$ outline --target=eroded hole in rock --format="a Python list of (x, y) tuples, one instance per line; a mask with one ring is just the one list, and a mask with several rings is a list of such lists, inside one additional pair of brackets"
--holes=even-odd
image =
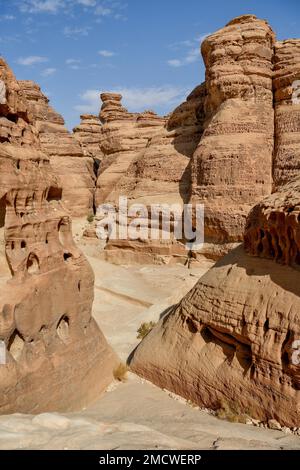
[(78, 286), (78, 290), (80, 293), (81, 289), (81, 281), (78, 281), (77, 288)]
[(66, 342), (68, 340), (69, 336), (69, 319), (68, 317), (64, 315), (59, 321), (56, 329), (59, 337), (63, 342)]
[(23, 239), (21, 242), (21, 249), (25, 249), (26, 247), (26, 243)]
[(72, 259), (73, 255), (71, 253), (65, 252), (63, 256), (64, 257), (64, 261), (67, 261)]
[(27, 270), (29, 274), (36, 274), (38, 273), (40, 268), (39, 263), (39, 261), (36, 255), (32, 253), (31, 253), (28, 258), (27, 261)]
[(16, 361), (18, 361), (21, 357), (24, 348), (25, 342), (24, 340), (18, 331), (19, 330), (15, 330), (12, 334), (9, 340), (7, 348), (10, 353), (15, 360)]
[(62, 198), (62, 188), (54, 187), (50, 187), (47, 196), (47, 200), (48, 202), (55, 201), (60, 201)]

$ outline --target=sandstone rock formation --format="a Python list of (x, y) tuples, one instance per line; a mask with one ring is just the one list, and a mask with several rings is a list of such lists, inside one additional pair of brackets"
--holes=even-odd
[(272, 56), (275, 39), (273, 31), (265, 21), (257, 19), (254, 15), (246, 15), (230, 21), (226, 27), (207, 37), (202, 44), (202, 53), (206, 68), (206, 79), (207, 97), (205, 103), (206, 120), (204, 133), (192, 159), (192, 202), (205, 202), (205, 243), (222, 244), (241, 240), (247, 214), (253, 204), (272, 191), (272, 159), (274, 131), (272, 81)]
[[(118, 185), (121, 177), (125, 175), (130, 166), (137, 157), (146, 147), (150, 139), (163, 125), (165, 120), (152, 112), (136, 113), (130, 113), (121, 105), (122, 95), (114, 93), (104, 93), (100, 95), (103, 102), (100, 114), (100, 120), (103, 125), (101, 130), (102, 134), (100, 146), (104, 155), (97, 182), (97, 187), (95, 200), (97, 206), (104, 202), (115, 202), (116, 198), (116, 193), (120, 193)], [(130, 198), (130, 194), (122, 193), (127, 194)]]
[[(121, 193), (127, 195), (132, 202), (153, 203), (201, 203), (205, 205), (205, 243), (200, 253), (216, 259), (242, 240), (247, 215), (253, 205), (291, 178), (297, 175), (300, 145), (298, 119), (300, 104), (295, 104), (292, 98), (295, 94), (295, 80), (300, 79), (299, 40), (289, 40), (276, 43), (274, 33), (266, 21), (257, 19), (254, 15), (244, 15), (233, 20), (220, 30), (206, 38), (202, 44), (202, 53), (206, 68), (206, 82), (195, 89), (185, 102), (163, 121), (155, 120), (155, 128), (149, 127), (149, 115), (129, 113), (121, 104), (121, 96), (116, 94), (102, 94), (103, 104), (100, 116), (103, 125), (100, 145), (103, 153), (103, 165), (98, 178), (96, 196), (97, 205), (105, 201), (115, 203)], [(115, 251), (115, 256), (120, 249), (149, 254), (153, 257), (161, 249), (166, 259), (181, 252), (182, 244), (146, 243), (137, 240), (133, 243), (109, 241), (107, 250)], [(145, 124), (140, 134), (141, 122)]]
[(300, 169), (300, 63), (300, 39), (292, 39), (283, 41), (276, 42), (274, 54), (274, 76), (273, 80), (275, 111), (275, 136), (274, 169), (274, 186), (277, 188), (286, 183), (291, 179), (299, 175)]
[(300, 264), (300, 180), (299, 178), (281, 187), (278, 192), (273, 194), (252, 209), (249, 215), (244, 237), (246, 251), (252, 255), (267, 258), (274, 259), (280, 263), (290, 265), (297, 268)]
[(93, 115), (89, 114), (84, 114), (80, 116), (81, 120), (80, 124), (73, 129), (73, 134), (76, 139), (80, 144), (83, 150), (85, 156), (93, 158), (95, 165), (96, 169), (99, 168), (100, 163), (102, 159), (103, 155), (100, 145), (101, 139), (101, 123), (98, 116)]
[(300, 366), (297, 350), (300, 338), (300, 255), (300, 178), (262, 201), (249, 213), (245, 233), (245, 248), (249, 254), (240, 245), (223, 258), (200, 279), (196, 285), (159, 325), (151, 331), (135, 352), (131, 364), (132, 370), (163, 388), (173, 391), (201, 405), (216, 409), (225, 401), (231, 406), (264, 421), (272, 418), (289, 427), (298, 426), (300, 417)]
[(81, 216), (86, 215), (93, 211), (95, 182), (94, 165), (94, 160), (90, 155), (84, 154), (79, 142), (74, 138), (73, 134), (69, 133), (65, 127), (63, 118), (50, 107), (48, 98), (42, 93), (39, 86), (31, 81), (20, 81), (19, 84), (29, 103), (29, 108), (31, 113), (34, 117), (35, 125), (41, 145), (41, 149), (50, 157), (51, 164), (55, 172), (60, 179), (62, 188), (62, 200), (73, 216)]
[[(48, 156), (40, 148), (39, 135), (36, 123), (28, 110), (29, 106), (24, 93), (3, 59), (0, 59), (0, 85), (5, 91), (2, 97), (0, 107), (1, 136), (0, 145), (1, 186), (0, 197), (0, 300), (0, 329), (1, 351), (0, 378), (0, 413), (18, 412), (35, 413), (47, 410), (66, 410), (79, 409), (96, 398), (112, 379), (112, 369), (117, 361), (114, 354), (91, 316), (91, 309), (93, 298), (93, 273), (87, 261), (76, 246), (72, 238), (70, 217), (66, 213), (58, 196), (61, 192), (61, 186), (50, 164)], [(52, 123), (40, 122), (42, 128), (61, 126), (56, 114), (48, 111), (46, 116)], [(41, 103), (41, 113), (47, 104)], [(41, 92), (35, 87), (38, 97)]]

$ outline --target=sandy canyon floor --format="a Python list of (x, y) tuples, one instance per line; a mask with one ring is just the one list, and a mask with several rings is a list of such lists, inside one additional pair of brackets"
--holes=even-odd
[[(235, 424), (216, 418), (207, 412), (194, 407), (180, 398), (160, 389), (132, 374), (128, 373), (126, 382), (115, 382), (98, 401), (80, 412), (62, 414), (54, 413), (44, 413), (36, 416), (19, 414), (0, 417), (0, 449), (198, 449), (300, 449), (300, 437), (282, 432), (241, 424)], [(116, 266), (101, 260), (97, 253), (101, 251), (80, 238), (85, 224), (82, 220), (76, 220), (73, 224), (74, 237), (87, 256), (95, 272), (95, 297), (93, 314), (106, 337), (124, 363), (128, 356), (138, 343), (137, 330), (143, 322), (156, 321), (187, 292), (191, 289), (198, 279), (208, 270), (212, 263), (206, 260), (196, 267), (188, 268), (178, 264), (170, 266)]]

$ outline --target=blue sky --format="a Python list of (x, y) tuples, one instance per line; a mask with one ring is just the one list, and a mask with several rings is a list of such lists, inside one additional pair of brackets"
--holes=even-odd
[(100, 105), (99, 92), (111, 90), (121, 92), (124, 96), (124, 104), (132, 111), (152, 109), (161, 114), (167, 113), (183, 100), (187, 93), (204, 80), (204, 69), (199, 50), (200, 43), (205, 35), (218, 29), (235, 16), (247, 13), (253, 13), (268, 20), (277, 34), (278, 39), (300, 36), (300, 0), (294, 0), (133, 0), (0, 0), (0, 53), (8, 62), (18, 79), (31, 79), (39, 83), (43, 90), (50, 98), (52, 104), (64, 117), (70, 129), (79, 122), (79, 114), (86, 112), (98, 113)]

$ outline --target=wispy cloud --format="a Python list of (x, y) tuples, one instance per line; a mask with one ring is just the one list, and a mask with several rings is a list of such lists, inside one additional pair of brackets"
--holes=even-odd
[(209, 33), (205, 33), (195, 37), (194, 39), (181, 41), (169, 45), (170, 49), (183, 52), (179, 58), (173, 58), (168, 60), (167, 63), (169, 66), (177, 68), (181, 67), (197, 62), (200, 58), (200, 49), (199, 47), (202, 42)]
[(67, 26), (63, 29), (63, 33), (66, 37), (70, 37), (74, 38), (82, 36), (88, 36), (89, 32), (91, 28), (89, 26), (83, 27), (76, 27), (72, 28), (72, 27)]
[(52, 68), (51, 67), (44, 69), (41, 73), (41, 74), (43, 77), (47, 77), (52, 75), (56, 73), (57, 69), (56, 68)]
[(116, 55), (115, 52), (107, 50), (101, 50), (97, 52), (99, 53), (98, 54), (103, 57), (109, 58), (114, 56)]
[[(182, 101), (188, 92), (187, 88), (180, 87), (169, 85), (158, 87), (121, 87), (115, 88), (109, 91), (122, 94), (123, 99), (122, 102), (131, 111), (142, 111), (148, 108), (167, 107), (173, 106)], [(90, 89), (81, 94), (80, 99), (85, 103), (75, 106), (75, 110), (81, 113), (95, 113), (99, 112), (100, 104), (100, 93), (105, 90), (94, 90)]]
[(19, 7), (21, 11), (21, 12), (33, 14), (31, 13), (57, 13), (59, 9), (65, 7), (65, 1), (63, 0), (21, 0)]
[(5, 15), (0, 15), (0, 21), (12, 21), (16, 19), (16, 17), (14, 15), (10, 14), (3, 14)]
[(97, 3), (97, 1), (95, 0), (77, 0), (77, 3), (84, 6), (88, 7), (92, 7), (96, 5)]
[(20, 65), (26, 66), (30, 66), (35, 65), (40, 63), (44, 63), (48, 61), (48, 59), (47, 57), (37, 56), (30, 56), (26, 57), (21, 57), (17, 59), (17, 63)]

